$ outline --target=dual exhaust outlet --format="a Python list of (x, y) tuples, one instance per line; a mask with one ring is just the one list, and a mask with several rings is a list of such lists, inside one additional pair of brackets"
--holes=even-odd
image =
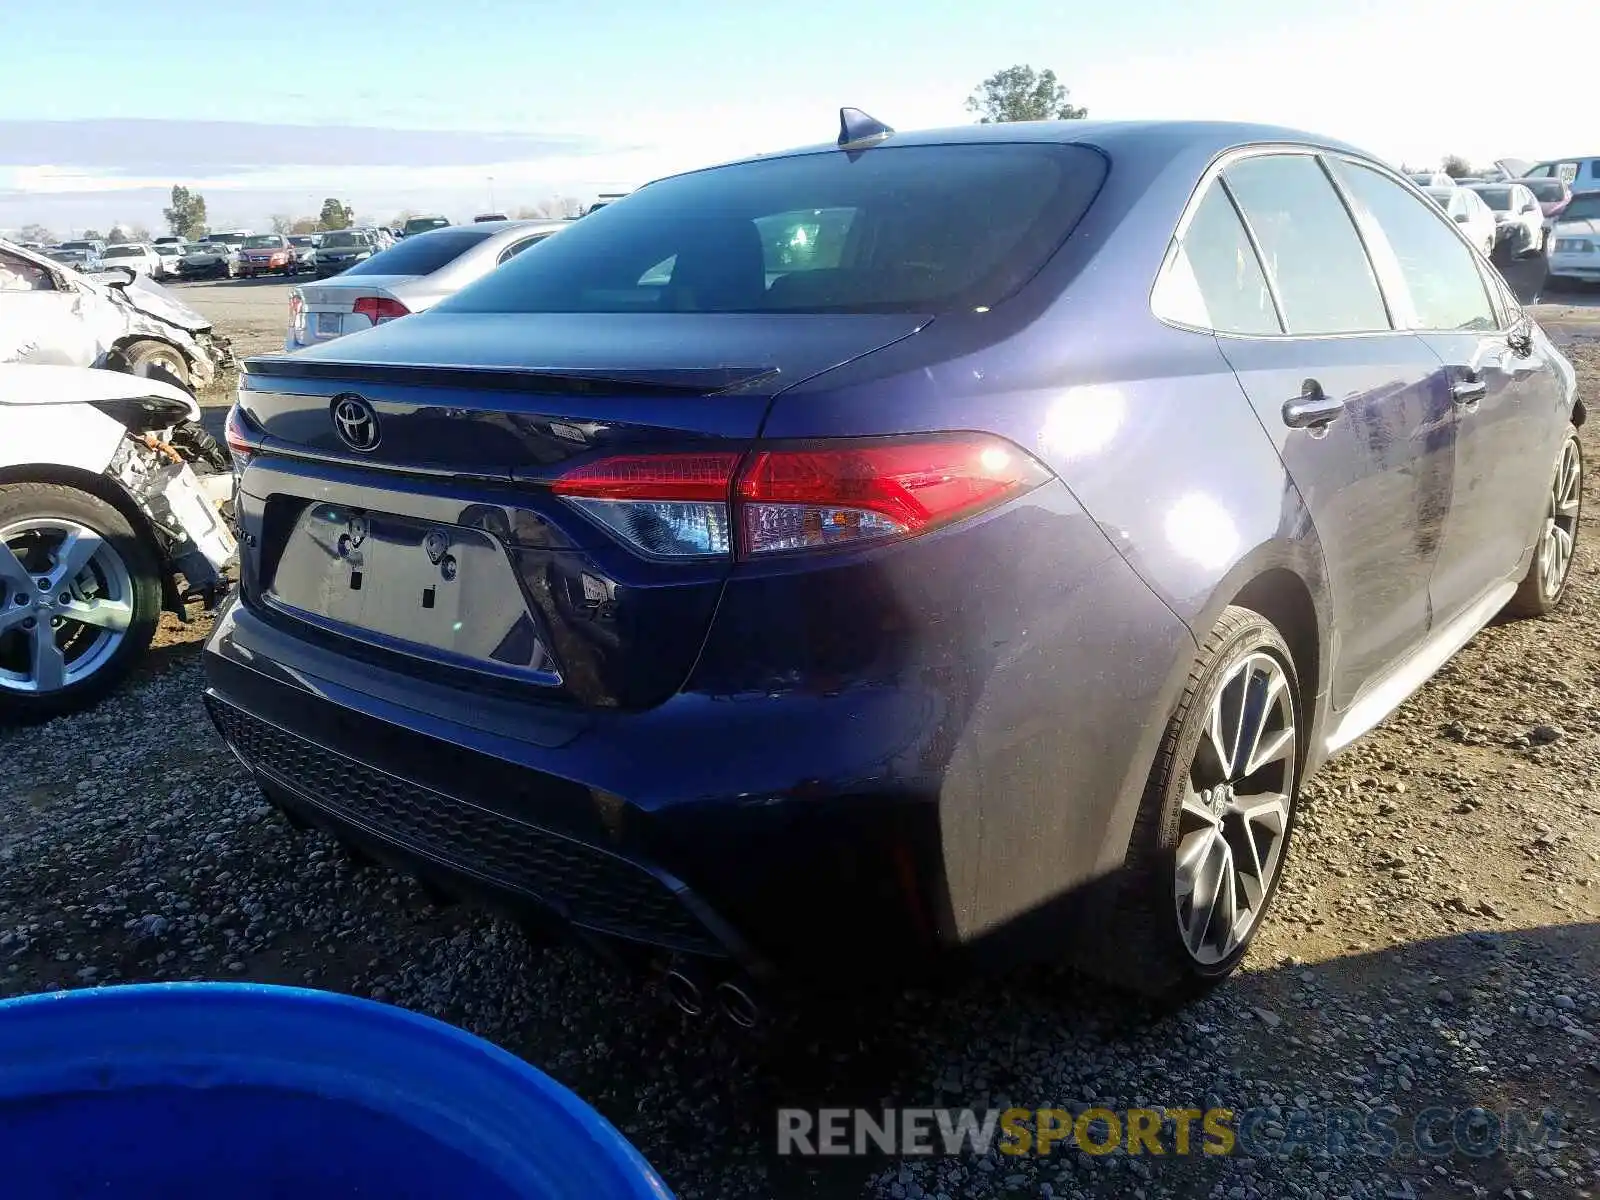
[(662, 982), (667, 996), (673, 1005), (686, 1015), (697, 1018), (703, 1016), (712, 1004), (733, 1024), (744, 1029), (754, 1028), (761, 1019), (761, 1008), (749, 992), (733, 980), (724, 980), (708, 991), (690, 974), (679, 968), (667, 970)]

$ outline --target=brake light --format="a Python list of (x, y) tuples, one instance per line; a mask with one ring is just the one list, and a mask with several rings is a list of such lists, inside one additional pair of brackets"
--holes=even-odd
[(250, 434), (247, 422), (237, 404), (229, 408), (224, 427), (225, 441), (231, 453), (240, 461), (246, 460), (255, 453), (255, 444)]
[(738, 490), (742, 552), (750, 555), (831, 546), (878, 538), (914, 535), (980, 511), (1042, 483), (1050, 476), (1044, 467), (1020, 449), (1000, 439), (984, 435), (962, 435), (954, 438), (785, 450), (765, 450), (754, 454), (739, 478)]
[(367, 316), (373, 325), (408, 315), (410, 310), (398, 300), (390, 297), (364, 296), (356, 300), (353, 307), (353, 313)]
[(1000, 438), (980, 433), (880, 442), (835, 442), (759, 450), (743, 461), (731, 452), (614, 456), (573, 469), (552, 483), (552, 490), (637, 548), (658, 556), (724, 556), (734, 552), (731, 530), (739, 530), (738, 554), (747, 557), (913, 536), (990, 508), (1047, 481), (1049, 471), (1023, 450)]
[(291, 289), (289, 296), (289, 303), (290, 323), (291, 327), (298, 328), (302, 322), (302, 313), (304, 306), (304, 300), (302, 294), (296, 289)]

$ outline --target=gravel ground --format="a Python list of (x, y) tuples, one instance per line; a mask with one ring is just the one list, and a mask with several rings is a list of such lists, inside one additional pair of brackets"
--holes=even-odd
[[(1600, 550), (1594, 526), (1600, 495), (1591, 481), (1572, 591), (1554, 618), (1486, 629), (1431, 685), (1310, 784), (1280, 901), (1240, 975), (1208, 998), (1177, 1012), (1155, 1012), (1063, 972), (1044, 972), (780, 1019), (759, 1038), (685, 1018), (577, 950), (531, 946), (514, 928), (476, 911), (436, 908), (404, 877), (354, 861), (321, 834), (294, 831), (267, 807), (214, 736), (199, 703), (198, 647), (208, 623), (166, 624), (149, 666), (122, 692), (92, 712), (0, 738), (0, 995), (153, 979), (245, 979), (346, 990), (442, 1017), (509, 1047), (575, 1089), (625, 1131), (682, 1197), (1256, 1197), (1583, 1196), (1600, 1195)], [(1488, 1158), (1311, 1154), (1165, 1158), (1059, 1150), (1049, 1158), (787, 1159), (773, 1153), (776, 1107), (1028, 1107), (1271, 1107), (1268, 1139), (1339, 1109), (1396, 1110), (1402, 1136), (1425, 1107), (1560, 1110), (1565, 1132), (1535, 1152)], [(1592, 412), (1600, 411), (1600, 322), (1579, 306), (1548, 314), (1580, 341), (1572, 350)], [(265, 317), (238, 340), (263, 350), (279, 332)], [(1600, 464), (1600, 421), (1585, 433), (1588, 461)]]

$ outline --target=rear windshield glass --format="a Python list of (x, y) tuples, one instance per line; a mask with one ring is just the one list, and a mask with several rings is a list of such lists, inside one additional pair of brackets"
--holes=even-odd
[(405, 222), (403, 229), (408, 235), (415, 233), (448, 226), (449, 222), (443, 218), (435, 217), (433, 218), (414, 218)]
[(102, 254), (102, 258), (143, 256), (144, 252), (143, 247), (133, 246), (113, 246), (106, 249)]
[(403, 240), (346, 271), (344, 275), (426, 275), (438, 270), (452, 262), (470, 248), (492, 237), (490, 231), (458, 230), (446, 229)]
[(1499, 211), (1508, 211), (1511, 203), (1511, 193), (1509, 188), (1481, 188), (1475, 189), (1482, 200), (1492, 209)]
[(65, 242), (60, 244), (57, 248), (61, 250), (88, 250), (94, 248), (94, 243), (86, 241), (78, 241), (76, 242)]
[(1566, 193), (1566, 189), (1562, 181), (1558, 179), (1541, 179), (1525, 181), (1524, 186), (1528, 187), (1541, 202), (1555, 202), (1561, 200)]
[(1034, 143), (876, 147), (860, 154), (829, 152), (747, 162), (662, 180), (582, 220), (437, 307), (455, 312), (935, 312), (994, 304), (1028, 280), (1063, 240), (1089, 206), (1106, 172), (1101, 154), (1081, 146)]
[(1574, 197), (1557, 219), (1561, 221), (1600, 219), (1600, 194), (1585, 194)]

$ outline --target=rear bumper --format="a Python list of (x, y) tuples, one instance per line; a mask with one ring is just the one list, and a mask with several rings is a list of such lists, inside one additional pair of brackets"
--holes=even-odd
[(219, 618), (206, 648), (207, 701), (225, 738), (272, 794), (453, 889), (483, 894), (511, 910), (554, 916), (588, 933), (677, 953), (733, 960), (756, 977), (822, 978), (914, 974), (955, 951), (993, 963), (1055, 956), (1117, 875), (1162, 728), (1195, 653), (1188, 630), (1142, 583), (1063, 488), (1045, 488), (996, 516), (794, 578), (781, 569), (729, 580), (688, 679), (659, 702), (638, 708), (565, 704), (353, 652), (273, 612), (235, 601)]
[[(331, 657), (235, 603), (221, 617), (205, 653), (207, 708), (224, 739), (275, 800), (455, 894), (481, 899), (537, 925), (553, 920), (584, 934), (655, 950), (735, 963), (753, 977), (821, 973), (844, 957), (865, 965), (907, 964), (937, 948), (936, 928), (917, 870), (937, 870), (936, 804), (929, 795), (855, 795), (848, 801), (783, 804), (780, 797), (744, 795), (717, 777), (728, 758), (725, 727), (691, 717), (673, 703), (644, 714), (580, 714), (458, 693)], [(777, 704), (762, 722), (775, 741), (793, 716)], [(657, 777), (656, 795), (643, 795), (642, 774)]]

